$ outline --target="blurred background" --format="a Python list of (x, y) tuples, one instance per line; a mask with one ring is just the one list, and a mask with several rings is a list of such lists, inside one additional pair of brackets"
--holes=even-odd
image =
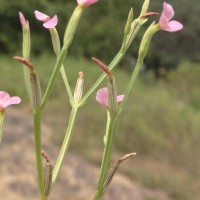
[[(121, 117), (114, 143), (113, 159), (130, 152), (137, 152), (137, 156), (127, 165), (121, 166), (121, 171), (129, 176), (132, 180), (137, 181), (149, 188), (158, 188), (164, 190), (173, 200), (187, 200), (200, 199), (200, 193), (199, 189), (200, 183), (200, 147), (199, 143), (200, 139), (200, 55), (199, 51), (200, 43), (199, 37), (200, 33), (199, 21), (200, 17), (200, 1), (196, 0), (169, 1), (175, 9), (175, 19), (183, 23), (185, 29), (176, 33), (171, 33), (159, 31), (153, 39), (141, 73)], [(1, 21), (0, 32), (0, 90), (4, 90), (13, 95), (17, 95), (23, 98), (22, 107), (27, 107), (28, 101), (24, 85), (23, 76), (21, 65), (12, 60), (12, 55), (21, 55), (22, 32), (18, 17), (18, 11), (23, 12), (30, 24), (32, 39), (32, 53), (31, 60), (36, 67), (40, 77), (42, 86), (44, 91), (56, 59), (53, 54), (49, 32), (42, 27), (42, 23), (37, 21), (34, 16), (34, 10), (39, 10), (51, 16), (57, 14), (59, 18), (58, 31), (62, 39), (67, 22), (76, 6), (75, 0), (61, 0), (57, 1), (49, 0), (38, 1), (32, 0), (8, 1), (0, 0), (0, 17)], [(83, 71), (85, 75), (85, 84), (84, 91), (87, 91), (102, 72), (89, 60), (93, 55), (107, 63), (111, 61), (118, 51), (121, 45), (124, 27), (130, 7), (134, 7), (134, 16), (137, 17), (143, 1), (135, 0), (100, 0), (99, 2), (86, 10), (82, 18), (66, 61), (67, 71), (69, 75), (69, 81), (73, 89), (79, 71)], [(100, 164), (102, 148), (102, 139), (104, 131), (106, 112), (95, 101), (94, 93), (86, 105), (81, 109), (71, 147), (73, 151), (80, 153), (88, 160), (98, 165)], [(51, 137), (57, 144), (61, 144), (66, 124), (67, 114), (70, 110), (69, 104), (62, 81), (58, 78), (48, 105), (48, 109), (45, 113), (45, 121), (52, 129), (59, 133)], [(114, 73), (117, 82), (119, 94), (124, 93), (138, 54), (138, 47), (146, 27), (154, 20), (158, 21), (158, 17), (152, 17), (141, 31)], [(152, 1), (149, 10), (161, 13), (163, 1)], [(107, 85), (104, 80), (102, 86)]]

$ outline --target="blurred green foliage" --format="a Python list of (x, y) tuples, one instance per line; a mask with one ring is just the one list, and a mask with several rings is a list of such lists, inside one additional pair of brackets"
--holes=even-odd
[[(123, 30), (130, 7), (134, 7), (134, 16), (137, 17), (143, 1), (138, 1), (126, 0), (126, 2), (119, 0), (99, 0), (99, 2), (86, 9), (77, 31), (75, 40), (70, 49), (70, 53), (74, 56), (81, 56), (89, 57), (96, 56), (107, 62), (116, 54), (120, 47), (123, 35)], [(67, 23), (76, 5), (76, 0), (58, 0), (60, 1), (46, 0), (40, 1), (30, 0), (10, 1), (0, 0), (1, 5), (0, 10), (1, 27), (0, 28), (0, 44), (1, 48), (0, 53), (12, 53), (21, 49), (21, 28), (18, 17), (18, 12), (20, 11), (24, 13), (30, 24), (32, 36), (32, 53), (39, 54), (47, 47), (51, 52), (52, 50), (49, 33), (42, 27), (42, 23), (36, 20), (34, 16), (34, 10), (39, 10), (51, 16), (57, 14), (59, 18), (59, 23), (57, 27), (60, 34), (61, 40)], [(169, 33), (160, 31), (153, 40), (151, 47), (152, 51), (151, 50), (146, 60), (153, 68), (160, 67), (174, 67), (181, 59), (181, 57), (187, 58), (194, 61), (200, 61), (199, 52), (200, 41), (199, 38), (200, 26), (198, 26), (198, 20), (200, 17), (200, 1), (196, 0), (186, 1), (188, 0), (176, 1), (169, 0), (168, 2), (174, 6), (175, 14), (175, 18), (184, 24), (184, 28), (182, 31), (175, 33)], [(140, 33), (128, 52), (124, 65), (129, 65), (129, 58), (133, 58), (137, 57), (137, 51), (144, 29)], [(151, 1), (150, 11), (162, 12), (162, 1)], [(154, 20), (158, 21), (158, 17), (154, 18), (149, 18), (150, 21)]]

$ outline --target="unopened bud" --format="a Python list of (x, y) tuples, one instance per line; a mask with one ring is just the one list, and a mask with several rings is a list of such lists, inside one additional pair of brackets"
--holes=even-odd
[(25, 17), (24, 16), (22, 12), (19, 12), (19, 19), (23, 29), (28, 29), (29, 28), (29, 24)]
[(146, 31), (143, 37), (140, 45), (138, 59), (139, 61), (143, 61), (143, 60), (145, 57), (147, 53), (151, 40), (153, 36), (159, 29), (159, 28), (156, 24), (155, 26), (155, 22), (153, 22)]
[(53, 49), (56, 55), (58, 56), (61, 50), (59, 37), (56, 29), (55, 28), (51, 28), (49, 29), (50, 31), (52, 41)]
[(79, 77), (78, 77), (75, 89), (74, 96), (74, 103), (77, 104), (79, 103), (82, 97), (83, 89), (84, 80), (83, 76), (83, 72), (79, 72)]
[(30, 99), (33, 110), (35, 111), (40, 107), (41, 101), (41, 90), (39, 78), (36, 71), (35, 71), (33, 66), (32, 63), (24, 58), (16, 56), (15, 55), (14, 59), (22, 63), (26, 66), (27, 66), (29, 70), (27, 71), (29, 71), (30, 83)]
[(40, 106), (41, 102), (41, 90), (39, 78), (35, 70), (33, 71), (31, 71), (30, 76), (31, 91), (31, 95), (33, 110), (37, 110)]
[(160, 13), (154, 12), (148, 12), (143, 14), (138, 18), (144, 18), (144, 19), (149, 17), (152, 16), (158, 15)]
[(150, 0), (145, 0), (142, 7), (140, 15), (141, 15), (147, 12), (149, 6)]
[(133, 21), (133, 10), (131, 7), (130, 13), (129, 11), (128, 17), (124, 30), (124, 35), (126, 36), (130, 33), (131, 27), (131, 25)]
[(137, 154), (135, 153), (129, 153), (131, 154), (127, 154), (120, 158), (117, 162), (112, 165), (109, 171), (105, 181), (104, 184), (103, 189), (103, 193), (105, 193), (105, 191), (111, 182), (117, 170), (122, 162), (131, 157)]
[(112, 77), (111, 71), (109, 69), (106, 64), (105, 64), (100, 60), (94, 57), (92, 57), (92, 61), (96, 63), (97, 65), (101, 67), (101, 69), (105, 72), (107, 76)]
[(52, 165), (49, 158), (48, 158), (47, 154), (43, 151), (42, 150), (42, 155), (46, 161), (45, 163), (44, 178), (44, 194), (47, 195), (48, 195), (51, 189), (52, 179), (53, 166)]

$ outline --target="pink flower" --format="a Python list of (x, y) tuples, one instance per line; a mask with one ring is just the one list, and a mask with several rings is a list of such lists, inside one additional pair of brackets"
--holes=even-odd
[(53, 28), (57, 25), (58, 21), (58, 18), (56, 14), (53, 18), (51, 18), (47, 15), (43, 13), (36, 10), (37, 11), (34, 11), (36, 19), (40, 21), (41, 21), (45, 22), (43, 24), (44, 27), (50, 29), (48, 28)]
[[(102, 88), (98, 90), (96, 96), (96, 100), (103, 106), (108, 107), (108, 90), (105, 86), (104, 88)], [(123, 101), (124, 95), (118, 95), (117, 97), (117, 101), (118, 103), (122, 101)]]
[(21, 101), (21, 99), (20, 98), (16, 96), (12, 97), (9, 96), (9, 94), (3, 91), (0, 91), (0, 111), (4, 111), (9, 105), (15, 104), (19, 104)]
[(80, 4), (84, 5), (85, 6), (89, 6), (97, 2), (99, 0), (77, 0), (77, 3)]
[(174, 15), (174, 11), (172, 6), (171, 5), (166, 3), (165, 1), (163, 4), (163, 10), (161, 14), (161, 16), (159, 22), (160, 28), (165, 31), (171, 32), (175, 32), (180, 30), (184, 27), (183, 26), (180, 22), (173, 20), (171, 20)]

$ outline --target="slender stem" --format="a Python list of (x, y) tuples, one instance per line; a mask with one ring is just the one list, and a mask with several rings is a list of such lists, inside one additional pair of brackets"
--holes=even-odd
[(37, 168), (38, 186), (41, 200), (46, 200), (47, 198), (44, 193), (44, 189), (43, 174), (42, 162), (41, 149), (41, 113), (40, 111), (36, 111), (34, 114), (34, 131), (35, 149), (36, 162)]
[(41, 110), (43, 110), (45, 106), (51, 92), (55, 82), (56, 78), (66, 56), (68, 52), (68, 49), (71, 44), (74, 37), (75, 32), (77, 28), (79, 21), (84, 10), (84, 7), (80, 5), (78, 5), (75, 9), (70, 19), (64, 35), (64, 43), (60, 53), (58, 57), (53, 71), (46, 89), (41, 105)]
[(136, 64), (135, 68), (133, 72), (130, 80), (127, 87), (124, 97), (123, 101), (121, 102), (118, 109), (116, 118), (118, 118), (122, 111), (125, 105), (129, 95), (137, 77), (140, 71), (143, 61), (144, 60), (138, 60)]
[(41, 104), (41, 109), (43, 110), (45, 106), (47, 101), (52, 89), (57, 76), (61, 66), (65, 57), (67, 53), (67, 50), (69, 49), (62, 49), (60, 54), (58, 58), (55, 66), (51, 76), (46, 90)]
[(71, 112), (69, 121), (67, 130), (66, 131), (65, 137), (60, 151), (59, 155), (54, 168), (52, 176), (52, 189), (53, 187), (53, 186), (56, 180), (62, 164), (64, 159), (64, 157), (69, 147), (70, 142), (72, 137), (72, 132), (74, 127), (77, 114), (79, 106), (78, 108), (78, 106), (74, 106), (73, 108), (72, 106), (72, 110)]
[(65, 72), (64, 66), (62, 65), (60, 70), (63, 80), (65, 86), (68, 94), (69, 96), (70, 102), (73, 101), (73, 97), (70, 86), (69, 85), (69, 84), (66, 73)]
[(117, 121), (116, 118), (110, 119), (108, 116), (107, 120), (111, 123), (108, 123), (108, 126), (106, 136), (106, 142), (103, 155), (102, 161), (101, 168), (97, 190), (97, 192), (94, 198), (94, 200), (99, 200), (103, 194), (104, 191), (102, 190), (105, 188), (103, 188), (106, 176), (109, 163), (112, 147), (113, 141), (113, 137), (115, 132), (116, 126)]
[[(53, 49), (56, 56), (57, 56), (57, 60), (60, 53), (61, 49), (60, 44), (60, 39), (57, 31), (56, 28), (52, 28), (50, 29), (49, 29), (51, 37)], [(60, 69), (60, 70), (63, 80), (65, 86), (68, 94), (69, 95), (69, 99), (72, 99), (70, 100), (71, 102), (73, 98), (72, 94), (68, 81), (65, 71), (63, 64), (62, 65)]]

